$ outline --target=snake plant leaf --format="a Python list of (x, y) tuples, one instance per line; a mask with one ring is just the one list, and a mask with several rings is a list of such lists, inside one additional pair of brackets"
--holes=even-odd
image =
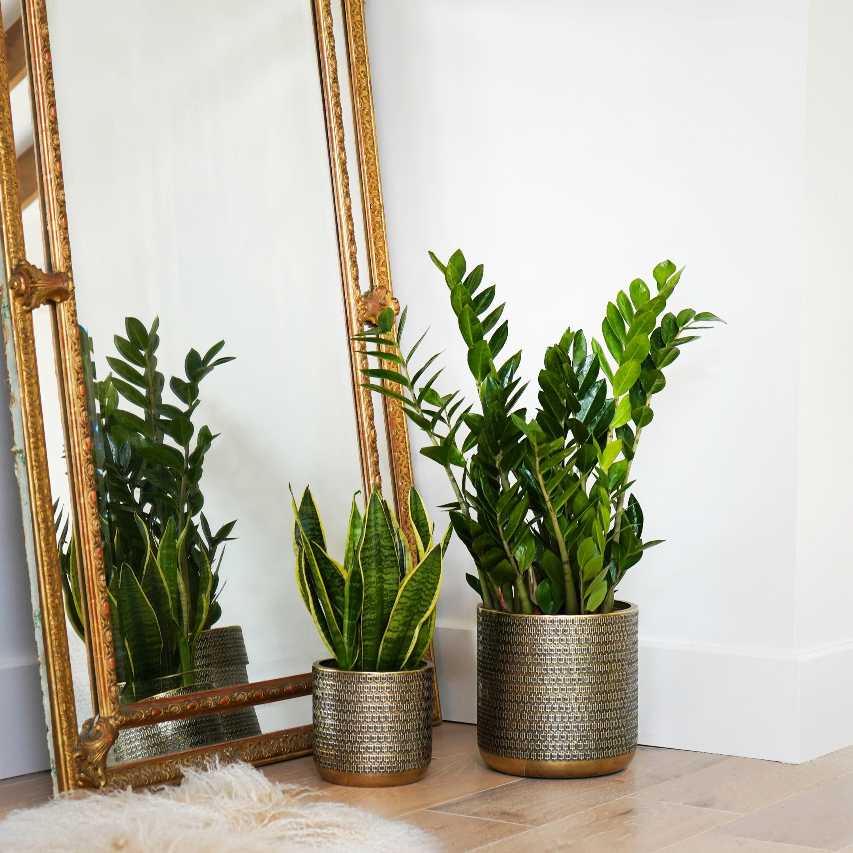
[(297, 587), (304, 603), (306, 607), (310, 610), (311, 606), (309, 598), (309, 589), (305, 573), (305, 556), (301, 547), (295, 552), (295, 563)]
[(382, 500), (382, 505), (384, 509), (388, 523), (391, 527), (393, 531), (399, 571), (398, 580), (406, 576), (413, 567), (411, 550), (407, 539), (401, 528), (395, 515), (386, 501)]
[(376, 669), (380, 671), (400, 670), (417, 644), (419, 628), (429, 617), (436, 605), (440, 586), (442, 562), (440, 546), (434, 546), (400, 585), (379, 649)]
[(313, 564), (309, 565), (312, 569), (315, 563), (320, 574), (323, 587), (330, 602), (336, 622), (340, 623), (340, 619), (344, 609), (344, 591), (346, 575), (342, 566), (332, 559), (324, 549), (317, 543), (311, 541), (310, 545), (313, 558)]
[(308, 559), (304, 551), (300, 548), (297, 565), (298, 577), (298, 583), (304, 584), (306, 606), (324, 644), (332, 656), (336, 655), (331, 632), (323, 614), (321, 603), (308, 568)]
[(310, 488), (306, 488), (301, 498), (298, 510), (298, 518), (299, 524), (309, 540), (318, 544), (324, 549), (326, 548), (326, 541), (321, 519), (320, 518)]
[(351, 669), (355, 666), (361, 651), (358, 631), (360, 618), (362, 613), (362, 600), (363, 594), (361, 573), (357, 568), (347, 575), (344, 590), (344, 602), (342, 618), (342, 632), (345, 658), (337, 660), (339, 665), (342, 669)]
[(126, 562), (120, 566), (114, 592), (121, 631), (132, 670), (134, 681), (147, 680), (157, 675), (160, 665), (163, 648), (162, 635), (156, 613), (131, 567)]
[(355, 495), (354, 494), (351, 507), (347, 531), (347, 539), (343, 566), (345, 575), (348, 579), (356, 565), (358, 550), (362, 536), (363, 530), (363, 518), (358, 508)]
[(414, 669), (420, 666), (426, 656), (429, 646), (433, 638), (435, 630), (437, 615), (437, 607), (434, 607), (428, 618), (423, 622), (418, 630), (416, 641), (401, 669)]
[(410, 488), (408, 496), (408, 508), (415, 534), (419, 560), (423, 558), (432, 544), (433, 528), (429, 520), (423, 500), (415, 488)]
[[(306, 574), (310, 580), (310, 589), (319, 606), (315, 608), (317, 620), (321, 617), (326, 627), (328, 640), (336, 660), (346, 659), (346, 651), (340, 626), (335, 610), (324, 581), (324, 576), (318, 564), (318, 555), (324, 553), (318, 544), (308, 540), (303, 529), (301, 530), (303, 547), (306, 563)], [(326, 566), (327, 572), (330, 567)]]
[(359, 564), (363, 585), (362, 630), (362, 664), (365, 670), (375, 670), (377, 663), (380, 645), (395, 601), (400, 580), (400, 566), (393, 528), (389, 522), (383, 500), (377, 490), (370, 497), (364, 523), (364, 533), (359, 550)]

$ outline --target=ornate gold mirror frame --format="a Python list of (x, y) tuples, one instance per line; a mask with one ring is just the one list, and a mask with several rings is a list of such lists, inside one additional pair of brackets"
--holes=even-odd
[[(13, 401), (15, 440), (23, 452), (16, 455), (25, 519), (32, 518), (32, 528), (26, 531), (38, 600), (46, 700), (50, 713), (50, 735), (58, 789), (151, 784), (179, 777), (181, 767), (216, 755), (260, 764), (307, 754), (311, 749), (311, 726), (303, 726), (111, 767), (106, 758), (119, 730), (311, 694), (311, 673), (121, 705), (96, 497), (91, 433), (78, 328), (45, 0), (23, 0), (23, 26), (33, 111), (35, 161), (42, 214), (45, 270), (28, 262), (25, 250), (5, 41), (0, 47), (0, 202), (5, 283), (2, 293), (3, 328)], [(370, 287), (364, 295), (360, 291), (356, 233), (353, 218), (331, 0), (312, 1), (328, 141), (347, 329), (350, 336), (387, 305), (396, 305), (392, 295), (382, 201), (364, 18), (363, 0), (342, 0), (350, 85)], [(33, 311), (51, 311), (72, 499), (72, 517), (84, 569), (90, 678), (96, 715), (78, 730), (57, 548), (33, 324)], [(408, 536), (410, 528), (403, 499), (413, 481), (405, 416), (396, 402), (383, 400), (389, 463), (395, 500)], [(359, 372), (366, 359), (351, 343), (350, 358), (364, 486), (380, 481), (380, 459), (371, 393), (360, 385)], [(437, 686), (434, 717), (440, 720)]]

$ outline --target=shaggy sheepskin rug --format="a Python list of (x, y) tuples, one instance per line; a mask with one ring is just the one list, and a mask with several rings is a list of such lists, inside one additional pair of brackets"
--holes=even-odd
[(63, 796), (37, 808), (13, 812), (0, 825), (0, 850), (19, 853), (209, 853), (257, 853), (310, 850), (383, 853), (441, 850), (436, 841), (424, 832), (404, 823), (385, 819), (356, 808), (319, 800), (316, 791), (273, 782), (247, 764), (231, 764), (203, 770), (186, 769), (183, 784), (150, 791)]

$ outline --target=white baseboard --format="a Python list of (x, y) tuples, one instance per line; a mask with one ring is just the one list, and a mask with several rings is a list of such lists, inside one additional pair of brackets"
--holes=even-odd
[(801, 760), (808, 760), (851, 745), (853, 741), (853, 641), (814, 649), (800, 654), (799, 659), (800, 676)]
[(50, 765), (48, 754), (38, 661), (0, 661), (0, 718), (3, 722), (3, 740), (0, 749), (0, 779), (7, 778), (48, 769)]
[[(853, 643), (807, 652), (779, 651), (681, 643), (640, 637), (640, 677), (639, 740), (643, 745), (666, 747), (798, 763), (853, 743)], [(444, 718), (469, 723), (476, 722), (476, 633), (474, 627), (438, 625), (435, 646)]]

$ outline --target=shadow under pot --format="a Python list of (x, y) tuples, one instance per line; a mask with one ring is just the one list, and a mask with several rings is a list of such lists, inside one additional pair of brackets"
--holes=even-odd
[(638, 654), (637, 643), (638, 607), (618, 601), (612, 613), (573, 615), (525, 615), (478, 608), (477, 715), (479, 750), (486, 764), (497, 771), (518, 776), (554, 778), (579, 778), (605, 775), (623, 770), (634, 757), (637, 742), (638, 698)]
[[(254, 707), (249, 707), (213, 714), (125, 729), (121, 730), (112, 751), (112, 762), (124, 763), (262, 734)], [(228, 626), (206, 630), (199, 635), (194, 654), (193, 685), (160, 691), (147, 698), (177, 697), (202, 691), (248, 682), (248, 659), (241, 626)], [(166, 685), (175, 678), (162, 680)]]
[(413, 670), (390, 672), (343, 671), (335, 667), (331, 659), (313, 664), (313, 752), (315, 764), (322, 778), (333, 783), (361, 787), (384, 787), (410, 784), (423, 777), (432, 759), (433, 665), (428, 662)]

